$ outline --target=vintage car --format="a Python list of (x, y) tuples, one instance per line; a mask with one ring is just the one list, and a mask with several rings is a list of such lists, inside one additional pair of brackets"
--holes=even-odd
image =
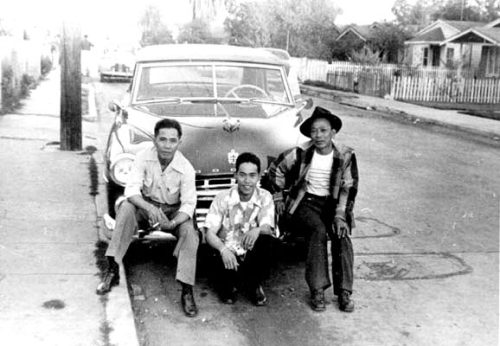
[(198, 202), (196, 212), (197, 224), (202, 223), (215, 194), (234, 185), (235, 160), (240, 152), (252, 151), (261, 158), (264, 175), (261, 183), (264, 188), (268, 164), (282, 151), (305, 139), (300, 133), (297, 126), (301, 121), (301, 109), (312, 107), (311, 100), (302, 100), (297, 87), (291, 88), (288, 74), (288, 62), (265, 50), (253, 48), (218, 45), (198, 45), (181, 44), (171, 45), (149, 46), (138, 52), (131, 87), (124, 102), (112, 101), (109, 108), (117, 113), (110, 132), (105, 153), (105, 178), (108, 190), (109, 214), (113, 217), (115, 208), (114, 203), (123, 191), (136, 153), (144, 147), (152, 144), (154, 124), (160, 119), (166, 117), (177, 119), (183, 127), (183, 137), (179, 149), (195, 167)]
[(135, 62), (135, 58), (133, 54), (128, 52), (113, 51), (115, 52), (109, 52), (105, 54), (101, 58), (99, 62), (98, 70), (100, 79), (101, 82), (114, 81), (120, 81), (125, 82), (130, 81), (133, 75), (133, 70)]

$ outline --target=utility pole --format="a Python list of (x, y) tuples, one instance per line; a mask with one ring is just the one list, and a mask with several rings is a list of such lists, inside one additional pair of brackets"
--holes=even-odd
[(82, 113), (81, 90), (81, 33), (78, 25), (65, 20), (63, 23), (61, 39), (61, 91), (60, 114), (60, 150), (82, 150)]

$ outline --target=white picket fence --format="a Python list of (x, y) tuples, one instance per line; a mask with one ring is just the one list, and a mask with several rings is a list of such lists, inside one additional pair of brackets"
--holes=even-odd
[(500, 80), (496, 79), (471, 79), (439, 78), (393, 77), (391, 85), (391, 98), (404, 101), (441, 102), (468, 103), (500, 103)]
[(323, 60), (310, 59), (306, 58), (297, 58), (291, 57), (291, 65), (296, 69), (299, 79), (302, 81), (310, 80), (327, 82), (327, 73), (345, 74), (352, 74), (355, 80), (359, 73), (366, 72), (382, 75), (390, 78), (395, 75), (400, 76), (426, 77), (441, 78), (446, 78), (458, 76), (465, 78), (473, 77), (477, 71), (464, 69), (460, 70), (456, 70), (439, 67), (427, 66), (429, 67), (412, 67), (404, 65), (390, 64), (366, 65), (343, 61), (333, 61), (329, 63)]

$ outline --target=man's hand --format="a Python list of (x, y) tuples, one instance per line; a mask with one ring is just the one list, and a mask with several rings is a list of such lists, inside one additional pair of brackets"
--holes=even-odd
[(334, 233), (336, 234), (339, 239), (348, 236), (350, 232), (349, 233), (349, 228), (346, 222), (343, 220), (339, 218), (335, 218), (333, 228)]
[(235, 255), (230, 249), (224, 246), (222, 250), (220, 252), (225, 269), (232, 270), (237, 270), (239, 264)]
[(285, 204), (283, 200), (277, 200), (279, 201), (275, 201), (275, 210), (277, 215), (282, 215), (284, 213), (285, 209)]
[(160, 208), (158, 208), (152, 205), (149, 205), (151, 206), (147, 208), (146, 211), (148, 215), (148, 219), (151, 225), (158, 223), (160, 223), (160, 222), (162, 218), (162, 214), (163, 214)]
[(242, 241), (243, 248), (247, 250), (252, 250), (253, 246), (254, 246), (255, 242), (259, 236), (261, 230), (257, 227), (250, 230), (244, 234)]

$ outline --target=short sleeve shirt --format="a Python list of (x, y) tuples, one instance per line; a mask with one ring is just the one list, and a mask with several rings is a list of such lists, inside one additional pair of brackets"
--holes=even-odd
[(256, 187), (254, 193), (249, 201), (242, 204), (237, 189), (237, 185), (228, 190), (220, 192), (213, 201), (206, 217), (205, 223), (205, 227), (218, 229), (217, 235), (224, 243), (229, 248), (238, 255), (243, 255), (246, 251), (242, 245), (242, 239), (245, 233), (251, 229), (265, 225), (269, 225), (275, 235), (275, 210), (272, 195), (266, 190)]

